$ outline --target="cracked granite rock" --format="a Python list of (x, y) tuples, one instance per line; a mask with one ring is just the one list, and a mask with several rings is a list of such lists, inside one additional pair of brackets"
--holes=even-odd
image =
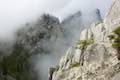
[[(120, 0), (113, 0), (113, 3), (110, 9), (108, 14), (102, 22), (98, 24), (93, 24), (88, 28), (82, 31), (80, 37), (80, 41), (86, 41), (90, 39), (92, 39), (95, 41), (89, 45), (86, 45), (86, 48), (82, 49), (78, 47), (75, 47), (80, 45), (82, 44), (76, 44), (76, 46), (71, 48), (68, 50), (66, 55), (62, 57), (58, 66), (57, 65), (57, 69), (54, 69), (53, 73), (50, 75), (52, 75), (52, 79), (50, 80), (120, 80), (120, 61), (118, 60), (116, 55), (117, 53), (116, 49), (115, 49), (110, 45), (112, 45), (108, 37), (116, 28), (120, 26)], [(82, 59), (83, 62), (82, 66), (80, 63)]]

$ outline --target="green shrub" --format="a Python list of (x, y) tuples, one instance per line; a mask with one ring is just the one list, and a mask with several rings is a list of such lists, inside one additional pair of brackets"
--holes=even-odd
[(113, 31), (113, 33), (120, 35), (120, 25), (118, 28)]
[(116, 49), (117, 51), (117, 57), (119, 61), (120, 59), (120, 26), (113, 31), (113, 35), (110, 35), (108, 36), (111, 41), (112, 39), (112, 47)]
[(81, 49), (85, 48), (89, 45), (94, 43), (94, 40), (92, 39), (87, 39), (85, 40), (79, 40), (77, 44), (80, 45), (78, 48)]
[(80, 65), (79, 63), (75, 63), (71, 65), (70, 68), (77, 67), (81, 66)]
[(115, 35), (112, 34), (108, 36), (109, 40), (111, 40), (115, 39)]
[(112, 45), (115, 49), (116, 48), (120, 47), (120, 27), (119, 27), (113, 31), (114, 34), (116, 34), (112, 37), (110, 38), (115, 41), (112, 43)]

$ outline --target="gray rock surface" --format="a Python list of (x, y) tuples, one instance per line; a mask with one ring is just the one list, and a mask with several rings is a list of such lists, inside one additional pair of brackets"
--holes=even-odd
[[(120, 0), (114, 0), (111, 8), (108, 14), (105, 19), (104, 19), (102, 23), (97, 24), (93, 24), (88, 28), (82, 31), (80, 38), (80, 40), (87, 41), (93, 39), (94, 41), (95, 42), (91, 43), (84, 48), (83, 49), (79, 48), (82, 45), (79, 43), (77, 43), (75, 47), (70, 48), (67, 52), (65, 56), (62, 57), (59, 64), (52, 74), (52, 79), (50, 80), (120, 80), (120, 62), (117, 58), (116, 56), (117, 52), (116, 51), (111, 45), (111, 43), (108, 38), (108, 34), (109, 36), (113, 30), (114, 31), (118, 26), (119, 28), (120, 22), (120, 4)], [(81, 66), (81, 62), (82, 60), (83, 64)]]

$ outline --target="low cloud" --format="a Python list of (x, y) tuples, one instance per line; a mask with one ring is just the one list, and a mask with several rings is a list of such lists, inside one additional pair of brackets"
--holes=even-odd
[(1, 27), (0, 32), (0, 39), (4, 39), (9, 38), (9, 39), (13, 37), (13, 33), (17, 28), (22, 27), (18, 25), (20, 25), (35, 19), (39, 16), (44, 13), (49, 13), (54, 15), (58, 17), (62, 20), (63, 19), (69, 15), (79, 10), (86, 11), (88, 11), (95, 8), (100, 8), (102, 13), (102, 16), (104, 16), (106, 12), (107, 12), (109, 7), (111, 3), (111, 0), (91, 0), (93, 1), (89, 0), (0, 0), (0, 29)]

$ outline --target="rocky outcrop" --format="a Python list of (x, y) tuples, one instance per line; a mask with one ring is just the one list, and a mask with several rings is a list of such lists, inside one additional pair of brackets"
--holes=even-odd
[(56, 17), (46, 14), (44, 15), (42, 15), (41, 18), (34, 23), (32, 24), (28, 24), (24, 25), (27, 26), (17, 31), (16, 40), (16, 44), (24, 46), (24, 48), (28, 50), (30, 54), (31, 52), (31, 54), (38, 53), (50, 53), (50, 50), (53, 50), (54, 47), (56, 42), (61, 38), (63, 39), (63, 35), (61, 26), (59, 21)]
[[(50, 75), (52, 75), (52, 79), (50, 80), (119, 80), (120, 78), (120, 62), (117, 57), (117, 52), (116, 48), (113, 47), (113, 43), (110, 40), (108, 36), (112, 34), (120, 25), (120, 13), (119, 15), (120, 9), (120, 0), (114, 0), (111, 8), (108, 14), (104, 20), (103, 21), (103, 22), (97, 24), (93, 24), (88, 28), (82, 31), (80, 38), (80, 39), (76, 45), (70, 48), (65, 56), (62, 57), (59, 64)], [(110, 37), (112, 37), (111, 35)]]
[(24, 28), (19, 29), (16, 33), (16, 41), (10, 46), (9, 44), (5, 43), (6, 44), (1, 43), (0, 48), (0, 80), (38, 80), (38, 74), (37, 74), (35, 69), (34, 68), (35, 65), (33, 65), (34, 60), (36, 60), (36, 56), (38, 56), (44, 54), (53, 54), (57, 49), (58, 44), (57, 43), (61, 41), (62, 43), (63, 36), (62, 31), (60, 27), (61, 27), (58, 19), (57, 18), (46, 14), (47, 15), (42, 15), (40, 19), (35, 22), (31, 24), (26, 24)]

